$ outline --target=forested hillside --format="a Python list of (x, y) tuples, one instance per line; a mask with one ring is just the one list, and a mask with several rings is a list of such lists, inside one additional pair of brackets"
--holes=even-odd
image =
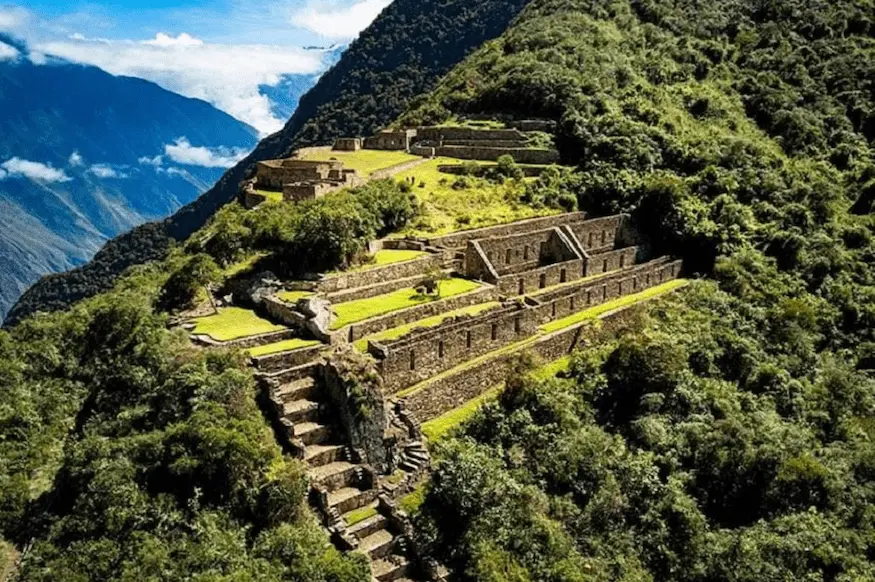
[(875, 13), (871, 2), (634, 1), (534, 0), (511, 29), (458, 67), (401, 122), (438, 122), (471, 113), (553, 117), (559, 121), (557, 141), (565, 160), (581, 170), (549, 187), (578, 197), (581, 208), (598, 212), (629, 211), (662, 250), (685, 257), (687, 267), (710, 279), (650, 312), (622, 336), (584, 351), (573, 360), (567, 380), (541, 380), (528, 373), (525, 361), (502, 397), (441, 448), (439, 465), (418, 520), (423, 543), (467, 580), (734, 580), (873, 580), (875, 476), (872, 452), (875, 422), (875, 221), (873, 217), (875, 113)]
[(340, 59), (301, 100), (297, 110), (283, 130), (263, 140), (252, 153), (224, 175), (212, 189), (162, 223), (134, 230), (115, 239), (87, 265), (64, 274), (43, 279), (24, 294), (9, 314), (8, 321), (13, 322), (37, 310), (54, 310), (69, 306), (72, 302), (110, 288), (115, 278), (128, 266), (164, 257), (171, 240), (183, 240), (200, 227), (221, 207), (237, 195), (240, 183), (256, 161), (279, 157), (299, 147), (330, 143), (335, 137), (371, 134), (403, 112), (411, 99), (431, 87), (436, 80), (482, 43), (501, 34), (528, 0), (488, 0), (472, 3), (461, 0), (395, 0), (349, 47)]

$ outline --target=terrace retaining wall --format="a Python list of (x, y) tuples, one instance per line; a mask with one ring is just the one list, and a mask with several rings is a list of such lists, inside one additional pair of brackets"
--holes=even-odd
[(321, 344), (313, 346), (285, 352), (252, 358), (253, 364), (259, 371), (269, 373), (304, 365), (316, 360), (325, 346)]
[(298, 337), (298, 332), (293, 329), (289, 329), (252, 336), (226, 341), (219, 341), (214, 339), (207, 335), (201, 334), (195, 334), (191, 335), (191, 339), (198, 344), (209, 347), (234, 348), (245, 349), (282, 341)]
[(476, 146), (440, 146), (435, 148), (435, 155), (460, 159), (496, 161), (502, 156), (507, 155), (511, 156), (516, 163), (529, 164), (551, 164), (558, 163), (560, 159), (558, 151), (554, 150), (534, 148), (511, 148)]
[(443, 255), (437, 253), (413, 260), (376, 267), (361, 271), (342, 273), (326, 277), (318, 282), (318, 290), (323, 293), (333, 293), (341, 290), (367, 286), (393, 279), (405, 278), (423, 274), (435, 267), (440, 267), (443, 260)]
[(467, 242), (472, 240), (514, 235), (552, 228), (586, 221), (586, 214), (582, 212), (573, 212), (533, 218), (492, 226), (456, 232), (448, 235), (426, 239), (429, 246), (452, 248), (461, 248), (466, 246)]
[(537, 315), (535, 310), (521, 303), (512, 303), (476, 316), (459, 317), (433, 328), (415, 330), (403, 337), (383, 343), (369, 342), (369, 353), (377, 359), (385, 392), (393, 393), (450, 369), (463, 362), (511, 344), (536, 333)]

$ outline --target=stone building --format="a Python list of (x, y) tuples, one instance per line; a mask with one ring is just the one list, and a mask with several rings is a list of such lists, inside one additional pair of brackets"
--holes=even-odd
[(305, 160), (291, 158), (258, 162), (254, 187), (263, 190), (282, 191), (284, 199), (288, 201), (299, 201), (317, 198), (338, 189), (360, 185), (362, 181), (354, 170), (344, 168), (342, 162), (336, 160), (324, 161)]
[(337, 138), (335, 141), (332, 149), (336, 151), (359, 151), (362, 147), (362, 139), (357, 137), (353, 138), (350, 138)]
[(389, 150), (408, 151), (413, 141), (417, 134), (417, 130), (413, 129), (395, 130), (383, 129), (373, 136), (369, 137), (364, 140), (364, 149)]

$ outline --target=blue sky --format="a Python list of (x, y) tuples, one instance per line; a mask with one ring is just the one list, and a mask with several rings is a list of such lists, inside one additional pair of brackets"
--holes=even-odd
[[(0, 30), (23, 40), (29, 45), (31, 61), (39, 63), (48, 55), (97, 66), (111, 73), (145, 78), (184, 95), (203, 99), (266, 133), (278, 130), (284, 121), (273, 117), (268, 100), (258, 92), (258, 85), (275, 85), (284, 74), (317, 75), (325, 69), (326, 53), (318, 50), (306, 50), (302, 47), (346, 44), (368, 25), (391, 0), (216, 0), (197, 2), (166, 0), (126, 0), (108, 3), (31, 0), (7, 3), (0, 0)], [(8, 58), (9, 48), (0, 48), (0, 59)]]

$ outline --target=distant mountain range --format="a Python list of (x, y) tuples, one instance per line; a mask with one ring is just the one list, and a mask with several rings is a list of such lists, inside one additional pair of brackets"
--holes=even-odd
[[(0, 60), (0, 211), (4, 228), (0, 229), (0, 321), (21, 294), (43, 275), (67, 270), (88, 261), (109, 239), (147, 221), (165, 218), (206, 191), (233, 165), (258, 143), (257, 131), (204, 101), (186, 98), (145, 80), (111, 75), (97, 68), (54, 59), (37, 65), (27, 59), (27, 48), (4, 36), (0, 40), (20, 51), (19, 58)], [(277, 86), (262, 88), (281, 118), (288, 117), (297, 105), (298, 98), (319, 79), (312, 75), (287, 75)]]

